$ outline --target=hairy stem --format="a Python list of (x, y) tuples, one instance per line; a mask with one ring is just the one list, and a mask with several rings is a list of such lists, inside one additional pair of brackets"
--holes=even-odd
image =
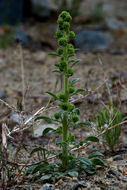
[[(67, 143), (68, 137), (68, 116), (66, 111), (63, 116), (63, 120), (62, 123), (63, 127), (62, 140), (63, 147), (62, 152), (62, 163), (64, 168), (67, 168), (68, 166), (68, 142)], [(68, 66), (67, 64), (64, 74), (64, 91), (66, 99), (66, 103), (68, 103), (69, 96), (68, 89), (68, 79), (67, 72)], [(67, 49), (65, 46), (64, 51), (64, 55), (66, 63), (68, 64)]]

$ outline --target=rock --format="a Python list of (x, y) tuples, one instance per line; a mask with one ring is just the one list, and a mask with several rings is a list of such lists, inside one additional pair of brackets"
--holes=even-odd
[(106, 18), (105, 20), (108, 28), (111, 30), (115, 30), (123, 28), (126, 28), (126, 26), (124, 22), (116, 19), (117, 18)]
[(54, 185), (49, 184), (45, 184), (38, 190), (52, 190), (52, 186)]
[(43, 18), (51, 16), (51, 12), (54, 11), (56, 11), (57, 10), (56, 5), (55, 5), (53, 0), (44, 0), (46, 1), (38, 0), (31, 0), (32, 8), (32, 10), (31, 10), (33, 14), (39, 17), (42, 17)]
[(18, 24), (23, 21), (23, 14), (24, 0), (0, 0), (0, 25), (3, 24), (14, 24), (12, 25)]
[[(24, 122), (28, 120), (30, 117), (31, 116), (24, 115), (20, 113), (18, 114), (19, 113), (15, 113), (11, 115), (10, 120), (11, 120), (15, 123), (19, 124), (20, 125), (24, 124)], [(29, 123), (28, 121), (28, 125), (32, 125), (32, 121), (33, 121), (32, 119)]]
[(26, 47), (29, 47), (30, 41), (29, 37), (27, 35), (23, 30), (19, 29), (17, 29), (15, 34), (14, 38), (17, 42), (22, 43), (20, 44)]
[(78, 190), (78, 188), (83, 187), (87, 187), (84, 183), (80, 182), (79, 182), (73, 186), (73, 190)]
[(42, 136), (42, 134), (44, 130), (44, 129), (49, 128), (51, 128), (56, 129), (57, 127), (57, 125), (53, 124), (42, 124), (44, 125), (41, 124), (37, 126), (33, 131), (33, 135), (34, 137), (38, 137)]
[(44, 63), (45, 59), (47, 54), (43, 51), (38, 51), (34, 53), (33, 52), (32, 56), (35, 61), (39, 63)]
[(75, 39), (74, 42), (76, 47), (82, 50), (88, 51), (95, 50), (103, 50), (109, 47), (112, 43), (113, 42), (113, 38), (111, 34), (107, 32), (98, 31), (86, 30), (87, 31), (82, 31), (77, 34)]
[(4, 92), (0, 92), (0, 99), (4, 99), (7, 98), (7, 94)]
[(113, 161), (123, 160), (123, 159), (122, 155), (117, 155), (113, 157)]
[(117, 172), (115, 170), (111, 169), (108, 171), (108, 173), (113, 175), (116, 176), (117, 176)]

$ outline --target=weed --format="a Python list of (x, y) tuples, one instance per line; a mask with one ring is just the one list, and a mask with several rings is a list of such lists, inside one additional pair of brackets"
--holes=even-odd
[(56, 94), (48, 91), (47, 93), (53, 97), (55, 101), (59, 102), (59, 111), (55, 112), (53, 117), (43, 116), (39, 116), (34, 120), (38, 120), (42, 119), (48, 122), (52, 122), (53, 121), (58, 123), (59, 125), (57, 129), (47, 128), (43, 131), (43, 135), (44, 135), (51, 131), (58, 133), (61, 137), (60, 139), (56, 139), (56, 144), (61, 148), (61, 152), (56, 154), (59, 161), (57, 164), (49, 164), (48, 159), (49, 154), (55, 154), (44, 148), (37, 148), (32, 151), (32, 154), (38, 151), (42, 153), (43, 157), (42, 163), (35, 165), (31, 167), (27, 170), (27, 174), (31, 174), (40, 173), (34, 178), (41, 180), (46, 180), (54, 177), (57, 175), (63, 175), (78, 176), (83, 170), (87, 173), (92, 174), (96, 171), (96, 165), (106, 166), (103, 162), (99, 157), (104, 156), (98, 152), (93, 153), (87, 157), (83, 157), (77, 158), (72, 153), (70, 146), (70, 144), (74, 144), (73, 148), (78, 147), (85, 143), (89, 141), (95, 142), (99, 142), (99, 138), (92, 136), (88, 137), (80, 142), (76, 142), (75, 137), (72, 132), (71, 132), (73, 128), (76, 128), (83, 125), (92, 125), (88, 122), (79, 122), (80, 110), (73, 104), (68, 100), (75, 95), (82, 92), (86, 92), (86, 89), (75, 89), (75, 83), (79, 80), (78, 78), (70, 79), (74, 74), (73, 68), (79, 61), (72, 58), (74, 56), (75, 52), (74, 46), (70, 43), (75, 37), (75, 33), (70, 30), (70, 22), (72, 18), (68, 12), (64, 11), (59, 15), (57, 22), (58, 24), (58, 30), (57, 28), (56, 36), (58, 43), (59, 48), (57, 49), (56, 53), (51, 53), (51, 55), (59, 57), (59, 61), (56, 65), (55, 63), (56, 69), (52, 71), (58, 73), (63, 74), (64, 78), (64, 90)]
[[(120, 123), (122, 120), (122, 115), (120, 111), (116, 111), (118, 110), (114, 107), (111, 109), (112, 108), (108, 109), (102, 109), (99, 111), (98, 111), (94, 120), (96, 123), (98, 131), (103, 131), (107, 128), (108, 130), (108, 128)], [(114, 150), (115, 145), (116, 145), (121, 133), (121, 126), (119, 126), (113, 129), (109, 130), (103, 134), (103, 138), (106, 142), (107, 146), (112, 150)]]

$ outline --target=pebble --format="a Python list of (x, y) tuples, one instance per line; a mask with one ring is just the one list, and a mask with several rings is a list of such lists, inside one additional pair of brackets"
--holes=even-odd
[(7, 94), (4, 92), (0, 92), (0, 99), (4, 99), (7, 98)]
[(52, 190), (52, 186), (54, 185), (50, 184), (45, 184), (38, 190)]
[(81, 187), (87, 187), (84, 183), (80, 182), (79, 182), (73, 186), (73, 190), (77, 190)]
[(117, 172), (114, 170), (110, 169), (108, 172), (108, 173), (113, 175), (116, 176), (117, 176)]
[(78, 181), (77, 177), (73, 177), (72, 180), (74, 182), (78, 182)]
[(122, 155), (117, 155), (113, 157), (113, 161), (123, 160), (123, 159)]

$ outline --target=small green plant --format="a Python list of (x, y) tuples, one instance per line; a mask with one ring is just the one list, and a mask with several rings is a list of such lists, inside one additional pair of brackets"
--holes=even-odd
[(44, 148), (39, 147), (33, 150), (32, 154), (36, 152), (41, 151), (44, 156), (42, 156), (42, 163), (31, 167), (27, 170), (27, 174), (34, 174), (39, 172), (39, 176), (37, 178), (44, 180), (51, 178), (57, 175), (64, 175), (77, 176), (83, 171), (91, 174), (96, 171), (96, 165), (105, 166), (103, 162), (99, 157), (104, 156), (98, 152), (93, 153), (87, 157), (76, 158), (74, 154), (72, 153), (71, 149), (70, 144), (73, 145), (73, 148), (77, 148), (85, 143), (89, 141), (95, 142), (99, 142), (99, 138), (92, 136), (88, 137), (83, 140), (79, 142), (76, 142), (75, 137), (72, 132), (73, 129), (83, 125), (92, 125), (88, 122), (79, 122), (80, 110), (73, 104), (68, 101), (73, 96), (79, 93), (86, 91), (86, 89), (75, 89), (75, 83), (79, 80), (78, 78), (70, 79), (74, 73), (73, 68), (75, 64), (79, 62), (79, 60), (71, 59), (74, 55), (75, 51), (73, 45), (69, 42), (75, 38), (75, 33), (72, 31), (70, 31), (70, 22), (72, 18), (68, 12), (64, 11), (59, 15), (57, 22), (58, 24), (58, 28), (56, 33), (56, 37), (58, 41), (58, 48), (56, 53), (52, 53), (50, 54), (59, 57), (59, 61), (56, 65), (55, 63), (56, 69), (52, 71), (58, 73), (63, 74), (64, 78), (64, 90), (56, 94), (50, 92), (46, 92), (50, 95), (57, 101), (59, 102), (59, 111), (55, 112), (53, 117), (44, 116), (40, 116), (35, 119), (36, 120), (44, 119), (48, 122), (57, 122), (59, 125), (57, 129), (47, 128), (43, 131), (43, 135), (47, 134), (50, 131), (56, 132), (60, 135), (60, 139), (56, 139), (56, 145), (60, 146), (62, 152), (56, 153), (56, 157), (57, 157), (59, 161), (56, 166), (56, 164), (50, 164), (48, 161), (48, 156), (53, 153)]
[(0, 48), (6, 48), (14, 43), (14, 31), (10, 31), (10, 32), (4, 34), (0, 36)]
[[(112, 107), (109, 109), (101, 109), (101, 110), (97, 112), (96, 117), (96, 119), (94, 121), (96, 122), (97, 128), (99, 131), (103, 131), (108, 128), (120, 123), (121, 121), (122, 123), (122, 115), (120, 111), (116, 111), (118, 110), (114, 107), (112, 109)], [(117, 143), (121, 133), (121, 126), (119, 126), (113, 129), (109, 130), (103, 134), (104, 141), (105, 140), (108, 147), (112, 150), (114, 150), (114, 148)]]

